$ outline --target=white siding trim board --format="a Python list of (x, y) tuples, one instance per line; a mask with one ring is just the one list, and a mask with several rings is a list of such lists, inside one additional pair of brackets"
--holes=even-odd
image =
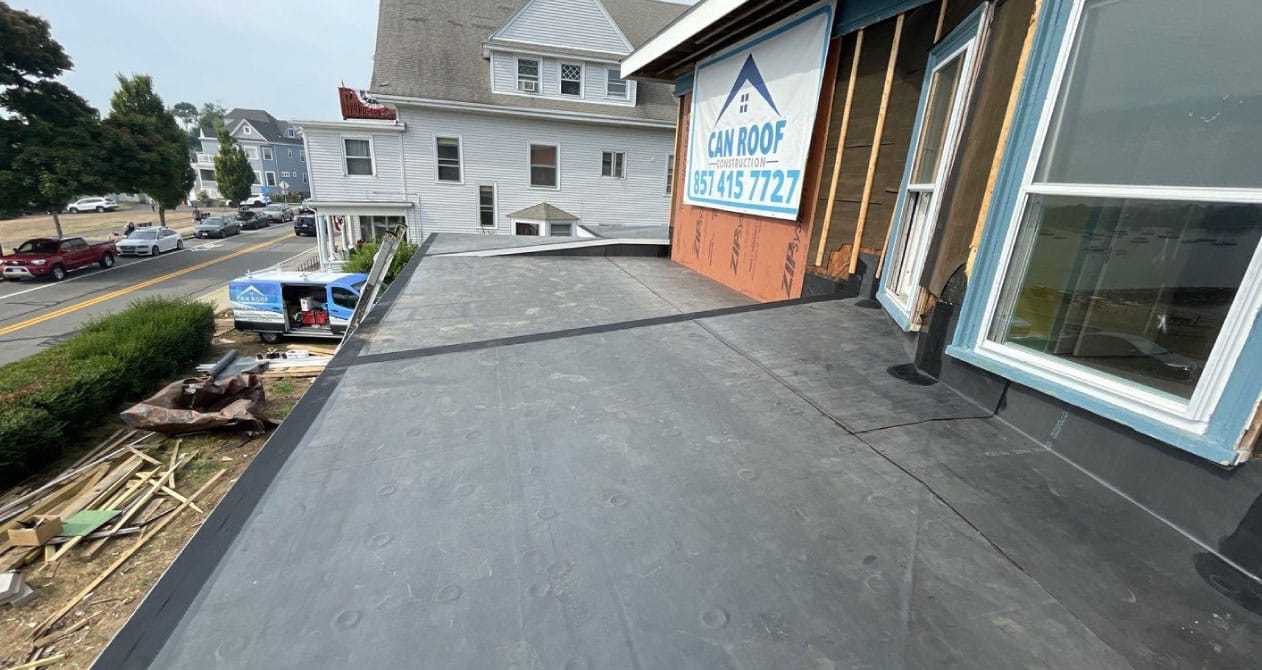
[[(674, 121), (614, 116), (590, 113), (512, 107), (507, 106), (433, 99), (376, 94), (379, 101), (392, 103), (396, 105), (450, 111), (467, 111), (558, 121), (572, 121), (590, 124), (669, 129), (673, 129), (675, 125)], [(593, 102), (592, 104), (615, 104), (609, 103)]]

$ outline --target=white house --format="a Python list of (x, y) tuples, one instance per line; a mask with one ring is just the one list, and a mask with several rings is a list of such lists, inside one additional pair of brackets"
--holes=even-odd
[(583, 225), (668, 225), (677, 107), (670, 85), (628, 81), (619, 77), (619, 61), (687, 8), (689, 3), (635, 0), (468, 0), (457, 3), (435, 0), (381, 0), (373, 79), (367, 95), (397, 111), (397, 120), (300, 121), (310, 167), (313, 203), (333, 237), (330, 246), (344, 248), (394, 222), (405, 222), (414, 241), (431, 232), (480, 232), (489, 234), (578, 235)]

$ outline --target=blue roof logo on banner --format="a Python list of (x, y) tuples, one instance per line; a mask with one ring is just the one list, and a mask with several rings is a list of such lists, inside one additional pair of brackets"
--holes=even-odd
[[(744, 85), (748, 83), (761, 95), (774, 112), (780, 113), (768, 89), (764, 79), (751, 53), (747, 58), (737, 76), (716, 120), (721, 119)], [(747, 98), (743, 97), (740, 112), (747, 111)]]

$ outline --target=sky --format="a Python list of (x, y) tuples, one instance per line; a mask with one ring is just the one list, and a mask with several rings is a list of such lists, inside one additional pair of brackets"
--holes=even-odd
[(214, 102), (228, 108), (238, 107), (263, 109), (282, 119), (340, 119), (336, 88), (341, 81), (354, 88), (366, 88), (371, 74), (378, 6), (378, 0), (143, 0), (3, 0), (11, 6), (40, 16), (50, 21), (53, 38), (60, 43), (75, 64), (60, 80), (107, 115), (110, 98), (116, 88), (115, 73), (152, 75), (156, 90), (168, 107), (183, 100), (194, 104)]

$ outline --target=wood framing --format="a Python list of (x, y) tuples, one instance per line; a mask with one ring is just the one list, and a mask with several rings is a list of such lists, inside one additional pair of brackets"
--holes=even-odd
[(1029, 20), (1029, 24), (1018, 62), (998, 140), (983, 195), (978, 215), (970, 243), (965, 269), (965, 275), (971, 277), (981, 239), (993, 197), (996, 183), (1006, 149), (1007, 142), (1024, 78), (1037, 27), (1038, 18), (1042, 5), (1042, 0), (1034, 0), (1034, 5)]
[(839, 128), (838, 143), (832, 172), (825, 213), (822, 223), (818, 246), (814, 262), (817, 266), (822, 265), (826, 251), (828, 234), (831, 225), (848, 129), (865, 30), (861, 29), (856, 34), (855, 46)]
[(900, 13), (897, 18), (895, 27), (873, 139), (867, 172), (862, 193), (853, 244), (851, 251), (848, 271), (852, 274), (856, 271), (874, 181), (889, 102), (906, 13)]

